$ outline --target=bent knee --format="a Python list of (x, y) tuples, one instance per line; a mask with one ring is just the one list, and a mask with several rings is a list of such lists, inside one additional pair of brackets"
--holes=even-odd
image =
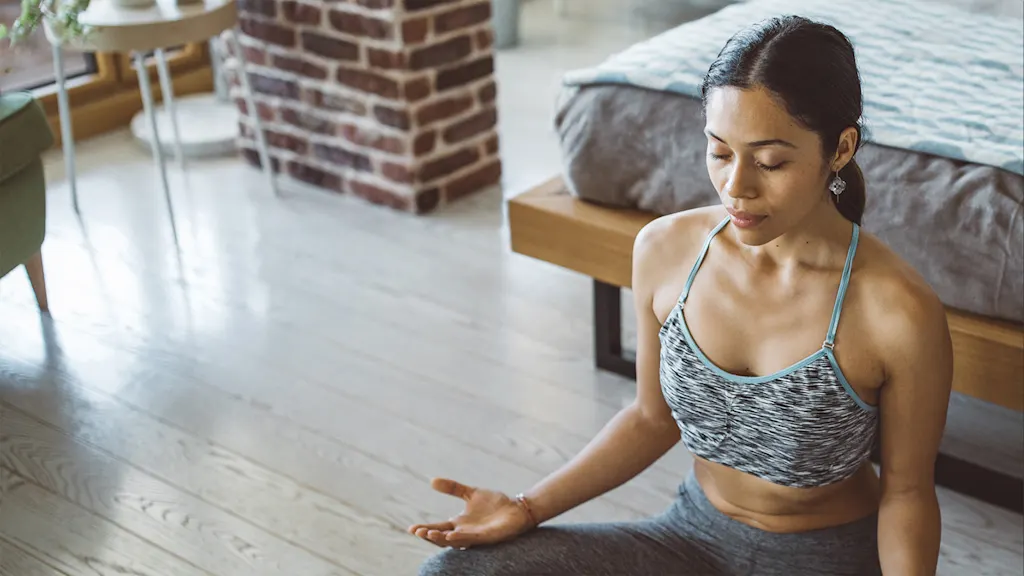
[(517, 570), (514, 565), (504, 560), (501, 553), (496, 554), (494, 549), (481, 547), (463, 550), (448, 548), (428, 558), (420, 567), (419, 576), (519, 576), (524, 573)]

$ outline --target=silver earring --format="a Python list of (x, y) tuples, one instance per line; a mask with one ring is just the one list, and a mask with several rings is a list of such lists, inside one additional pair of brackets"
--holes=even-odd
[(837, 197), (842, 194), (846, 187), (846, 183), (837, 173), (831, 182), (829, 186), (829, 190)]

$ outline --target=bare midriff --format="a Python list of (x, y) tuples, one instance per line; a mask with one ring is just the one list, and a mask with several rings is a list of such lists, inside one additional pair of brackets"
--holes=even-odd
[(827, 486), (818, 488), (793, 488), (777, 485), (725, 466), (695, 457), (694, 474), (711, 504), (724, 514), (740, 522), (765, 531), (777, 533), (795, 533), (838, 526), (863, 519), (877, 512), (880, 492), (879, 478), (871, 464), (867, 463), (849, 479)]

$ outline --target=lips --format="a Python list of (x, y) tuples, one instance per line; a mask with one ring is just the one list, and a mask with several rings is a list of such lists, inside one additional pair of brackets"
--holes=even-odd
[(733, 223), (740, 228), (750, 228), (758, 225), (767, 218), (767, 216), (734, 209), (730, 207), (726, 207)]

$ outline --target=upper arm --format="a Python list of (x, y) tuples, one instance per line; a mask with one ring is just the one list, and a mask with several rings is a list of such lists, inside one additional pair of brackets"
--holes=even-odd
[(921, 490), (934, 491), (934, 465), (944, 430), (953, 374), (953, 352), (944, 307), (929, 289), (916, 287), (895, 298), (884, 307), (888, 310), (887, 318), (878, 322), (886, 378), (880, 394), (881, 434), (881, 473), (883, 497)]
[(669, 222), (664, 217), (650, 223), (641, 230), (634, 241), (632, 264), (632, 289), (637, 329), (636, 371), (637, 389), (636, 406), (649, 421), (668, 426), (678, 432), (670, 409), (664, 399), (660, 385), (660, 323), (654, 311), (654, 296), (662, 280), (660, 275), (664, 269), (664, 239), (668, 232)]

